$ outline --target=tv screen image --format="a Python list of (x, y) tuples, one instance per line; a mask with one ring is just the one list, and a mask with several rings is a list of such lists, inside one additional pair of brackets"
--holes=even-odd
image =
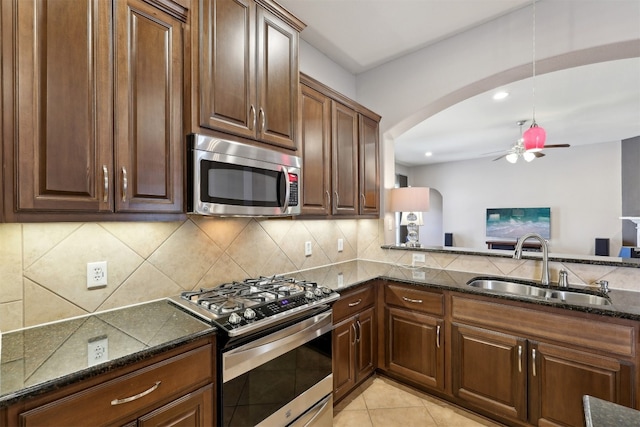
[(488, 208), (486, 211), (486, 237), (505, 239), (517, 239), (525, 234), (533, 232), (539, 234), (546, 239), (550, 238), (550, 207), (544, 207), (540, 208)]

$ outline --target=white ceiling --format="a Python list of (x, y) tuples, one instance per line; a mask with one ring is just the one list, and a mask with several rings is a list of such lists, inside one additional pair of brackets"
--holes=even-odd
[[(308, 25), (300, 37), (353, 74), (359, 74), (387, 62), (531, 4), (529, 0), (277, 0)], [(640, 59), (635, 58), (578, 68), (536, 76), (536, 122), (547, 130), (547, 144), (569, 143), (573, 146), (588, 143), (617, 141), (640, 135)], [(396, 138), (396, 161), (407, 166), (461, 160), (486, 156), (489, 161), (507, 151), (520, 137), (517, 120), (531, 120), (533, 82), (528, 79), (504, 87), (511, 95), (500, 103), (491, 99), (493, 91), (477, 96), (453, 106), (433, 116)], [(428, 151), (434, 153), (430, 158), (423, 155)]]

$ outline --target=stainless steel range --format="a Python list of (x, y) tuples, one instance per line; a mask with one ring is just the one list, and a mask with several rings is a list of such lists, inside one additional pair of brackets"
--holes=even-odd
[(170, 299), (173, 303), (219, 328), (218, 345), (218, 425), (231, 426), (295, 426), (299, 425), (332, 426), (333, 400), (331, 303), (340, 298), (338, 293), (317, 283), (281, 276), (272, 276), (222, 284), (214, 288), (187, 292)]

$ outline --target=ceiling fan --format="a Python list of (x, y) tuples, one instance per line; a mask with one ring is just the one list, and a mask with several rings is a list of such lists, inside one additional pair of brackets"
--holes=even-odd
[[(524, 146), (523, 141), (523, 132), (522, 127), (528, 120), (521, 120), (516, 123), (520, 128), (520, 137), (512, 147), (504, 154), (492, 160), (495, 161), (504, 158), (511, 163), (516, 163), (521, 156), (525, 161), (529, 162), (537, 158), (545, 156), (545, 154), (540, 151), (527, 151)], [(552, 148), (565, 148), (570, 147), (570, 144), (552, 144), (550, 145), (545, 145), (543, 149)]]

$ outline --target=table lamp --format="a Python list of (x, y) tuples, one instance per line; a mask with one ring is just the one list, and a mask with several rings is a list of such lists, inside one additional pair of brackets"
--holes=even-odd
[(402, 212), (400, 225), (407, 225), (408, 234), (407, 239), (408, 239), (407, 246), (412, 247), (421, 247), (418, 237), (419, 226), (423, 224), (422, 213), (429, 210), (429, 187), (404, 187), (400, 188), (395, 188), (391, 189), (390, 198), (390, 207), (392, 211), (398, 212)]

